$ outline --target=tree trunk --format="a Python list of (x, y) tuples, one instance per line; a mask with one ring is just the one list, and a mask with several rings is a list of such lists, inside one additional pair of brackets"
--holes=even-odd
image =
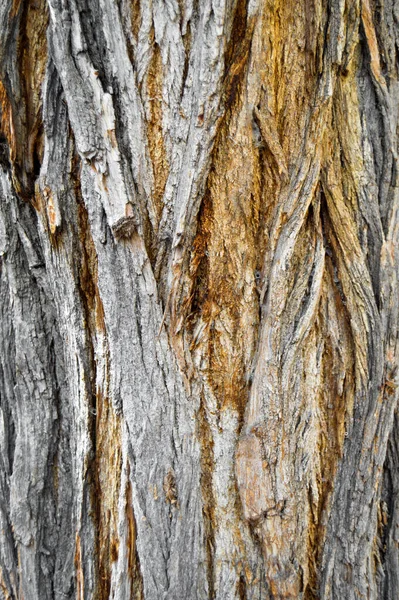
[(399, 229), (398, 109), (399, 3), (395, 0), (117, 0), (2, 0), (0, 6), (0, 315), (0, 597), (9, 600), (162, 600), (398, 599), (399, 588), (399, 421), (395, 413), (398, 399)]

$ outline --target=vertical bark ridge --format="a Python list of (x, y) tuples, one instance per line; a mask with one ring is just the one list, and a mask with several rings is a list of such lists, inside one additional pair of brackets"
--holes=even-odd
[[(13, 329), (7, 332), (14, 338), (11, 346), (2, 349), (2, 412), (4, 421), (10, 424), (9, 433), (3, 446), (3, 455), (6, 460), (2, 489), (2, 520), (5, 534), (1, 546), (2, 571), (7, 575), (4, 584), (10, 597), (38, 597), (40, 592), (46, 599), (52, 593), (54, 568), (53, 556), (55, 536), (55, 513), (54, 506), (56, 493), (51, 475), (58, 437), (58, 386), (53, 349), (59, 346), (54, 328), (54, 311), (45, 283), (43, 259), (34, 225), (33, 209), (13, 196), (10, 177), (2, 172), (2, 188), (4, 207), (3, 216), (2, 312), (8, 307)], [(4, 321), (5, 328), (9, 327), (7, 317)], [(36, 340), (43, 340), (45, 344), (39, 345)], [(42, 440), (38, 444), (32, 440)]]

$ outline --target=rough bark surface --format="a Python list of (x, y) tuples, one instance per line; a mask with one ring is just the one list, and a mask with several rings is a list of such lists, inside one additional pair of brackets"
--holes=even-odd
[(399, 596), (399, 424), (398, 420), (399, 218), (398, 126), (399, 122), (399, 3), (391, 0), (1, 0), (0, 11), (0, 597), (6, 600), (208, 600), (355, 600), (396, 600)]

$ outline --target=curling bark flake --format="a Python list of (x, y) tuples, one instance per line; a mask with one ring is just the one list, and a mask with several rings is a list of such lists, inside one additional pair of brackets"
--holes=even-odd
[(286, 2), (259, 0), (118, 0), (4, 0), (0, 7), (0, 595), (7, 600), (94, 599), (339, 600), (360, 598), (394, 600), (399, 596), (398, 423), (396, 416), (398, 393), (399, 246), (398, 239), (399, 10), (395, 0), (290, 0)]

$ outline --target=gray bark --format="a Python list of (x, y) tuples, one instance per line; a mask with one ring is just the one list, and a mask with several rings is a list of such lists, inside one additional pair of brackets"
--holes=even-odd
[(399, 457), (398, 402), (399, 230), (398, 109), (399, 6), (396, 0), (341, 0), (281, 2), (261, 0), (132, 0), (3, 0), (0, 12), (0, 596), (6, 600), (140, 600), (284, 600), (396, 599), (399, 595)]

